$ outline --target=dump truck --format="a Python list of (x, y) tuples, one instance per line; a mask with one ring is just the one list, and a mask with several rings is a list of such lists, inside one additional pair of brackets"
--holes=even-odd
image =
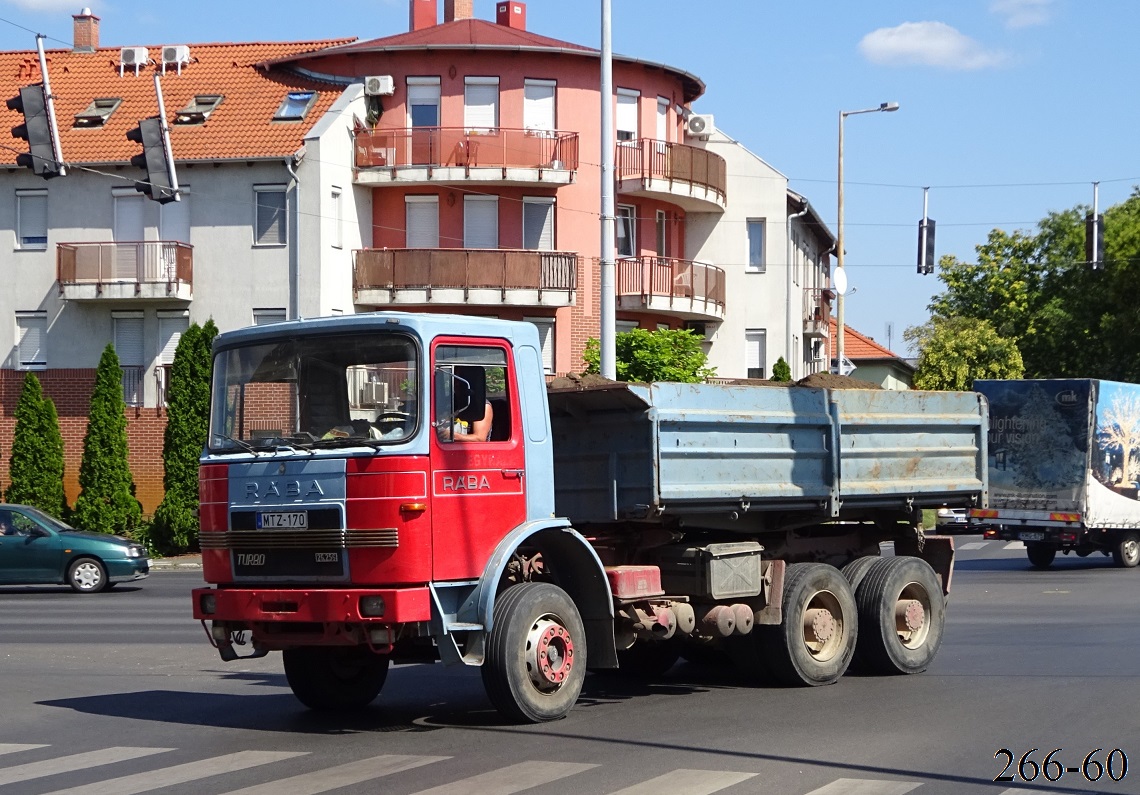
[(511, 721), (538, 722), (564, 717), (577, 701), (587, 670), (648, 679), (662, 675), (681, 656), (736, 666), (746, 678), (795, 685), (833, 684), (854, 664), (879, 673), (918, 673), (929, 667), (941, 644), (953, 565), (953, 540), (924, 533), (919, 521), (923, 507), (985, 505), (987, 408), (976, 394), (718, 384), (583, 382), (549, 390), (538, 332), (531, 323), (453, 315), (381, 312), (353, 316), (298, 320), (222, 333), (214, 342), (210, 432), (200, 467), (200, 542), (206, 586), (193, 591), (193, 612), (224, 661), (281, 651), (286, 679), (300, 702), (317, 711), (364, 708), (378, 696), (393, 662), (479, 666), (490, 702)]
[(990, 484), (990, 505), (971, 509), (969, 524), (987, 538), (1024, 542), (1030, 565), (1041, 570), (1051, 566), (1058, 551), (1083, 557), (1096, 553), (1111, 555), (1117, 566), (1136, 567), (1140, 562), (1140, 385), (1096, 379), (1030, 379), (1022, 380), (977, 380), (973, 388), (988, 399), (990, 410), (988, 445)]

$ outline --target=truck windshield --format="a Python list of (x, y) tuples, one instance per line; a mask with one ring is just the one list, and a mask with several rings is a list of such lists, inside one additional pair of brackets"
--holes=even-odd
[(209, 447), (210, 452), (269, 451), (284, 447), (308, 449), (400, 443), (415, 434), (418, 426), (417, 398), (418, 348), (412, 337), (401, 333), (324, 335), (254, 344), (219, 351), (214, 360)]

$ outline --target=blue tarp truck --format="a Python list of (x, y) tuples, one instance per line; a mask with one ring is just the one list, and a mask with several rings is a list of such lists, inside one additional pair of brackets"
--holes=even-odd
[(988, 399), (990, 410), (988, 449), (990, 476), (989, 507), (972, 509), (969, 523), (987, 537), (1024, 542), (1031, 565), (1041, 569), (1050, 567), (1058, 551), (1083, 557), (1095, 552), (1112, 556), (1117, 566), (1135, 567), (1140, 561), (1140, 385), (1095, 379), (977, 380), (973, 388)]

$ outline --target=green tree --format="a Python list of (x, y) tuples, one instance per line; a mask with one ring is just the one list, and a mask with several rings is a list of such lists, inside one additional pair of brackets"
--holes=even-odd
[(197, 512), (198, 502), (198, 469), (199, 459), (208, 434), (210, 397), (211, 347), (218, 330), (210, 319), (204, 326), (191, 325), (181, 337), (172, 363), (168, 399), (167, 423), (164, 433), (164, 497), (157, 509), (147, 539), (150, 546), (161, 554), (176, 554), (196, 547), (199, 527)]
[(1015, 379), (1023, 377), (1024, 369), (1020, 352), (1011, 340), (1001, 337), (987, 320), (960, 317), (947, 319), (934, 319), (924, 326), (908, 329), (903, 336), (919, 349), (918, 364), (913, 382), (914, 388), (926, 390), (971, 390), (975, 379)]
[(9, 470), (10, 483), (3, 497), (8, 502), (32, 505), (55, 517), (63, 518), (68, 509), (63, 485), (64, 471), (64, 447), (54, 402), (44, 395), (39, 380), (31, 371), (25, 377), (15, 411), (15, 424)]
[[(715, 374), (715, 369), (706, 367), (707, 357), (701, 347), (701, 338), (689, 329), (672, 330), (668, 329), (653, 331), (638, 328), (617, 334), (615, 340), (616, 375), (619, 381), (647, 383), (655, 381), (698, 383)], [(587, 373), (600, 373), (600, 341), (591, 337), (587, 342), (584, 357)]]
[(128, 463), (128, 437), (119, 360), (112, 345), (108, 344), (104, 350), (97, 368), (79, 474), (80, 493), (71, 516), (73, 523), (87, 531), (120, 534), (130, 534), (141, 520), (141, 506), (134, 495), (135, 487)]
[(787, 382), (791, 381), (791, 371), (790, 367), (783, 357), (779, 357), (773, 366), (772, 375), (771, 380), (775, 382)]

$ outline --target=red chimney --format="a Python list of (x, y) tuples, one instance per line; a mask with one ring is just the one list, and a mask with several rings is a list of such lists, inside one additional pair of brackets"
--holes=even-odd
[(410, 30), (414, 31), (438, 25), (438, 0), (409, 0), (410, 22), (409, 21)]
[(525, 3), (514, 0), (501, 0), (496, 4), (497, 10), (497, 24), (520, 30), (526, 30), (526, 7)]
[(99, 46), (99, 24), (100, 18), (92, 14), (90, 8), (83, 8), (79, 14), (73, 16), (73, 52), (94, 52)]
[(470, 19), (473, 17), (473, 0), (445, 0), (444, 11), (444, 22), (450, 22), (459, 20)]

